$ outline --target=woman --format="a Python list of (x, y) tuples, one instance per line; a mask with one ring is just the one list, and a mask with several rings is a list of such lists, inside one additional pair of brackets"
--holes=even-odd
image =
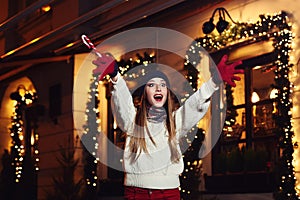
[(125, 177), (124, 181), (125, 191), (125, 199), (132, 200), (152, 199), (169, 200), (180, 200), (179, 185), (180, 187), (179, 176), (184, 168), (178, 140), (183, 136), (204, 116), (208, 109), (211, 95), (218, 89), (218, 85), (223, 79), (234, 86), (234, 80), (241, 80), (233, 74), (244, 72), (241, 70), (235, 70), (235, 67), (242, 62), (237, 62), (226, 66), (227, 56), (224, 56), (218, 66), (219, 72), (214, 74), (213, 77), (203, 84), (199, 90), (189, 97), (182, 106), (175, 110), (174, 100), (171, 97), (170, 84), (166, 75), (161, 72), (157, 71), (147, 74), (144, 79), (146, 82), (143, 92), (139, 109), (135, 108), (131, 95), (124, 79), (118, 73), (118, 67), (113, 57), (106, 55), (92, 62), (98, 67), (93, 72), (100, 75), (101, 80), (106, 74), (110, 75), (114, 88), (112, 95), (112, 105), (115, 118), (118, 125), (127, 135), (125, 144), (124, 159), (124, 165)]

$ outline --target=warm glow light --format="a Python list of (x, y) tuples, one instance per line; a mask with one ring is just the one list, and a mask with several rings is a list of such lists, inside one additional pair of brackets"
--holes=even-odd
[(32, 44), (40, 40), (39, 36), (38, 38), (36, 38), (30, 41), (29, 43)]
[(19, 139), (22, 141), (24, 138), (24, 136), (23, 135), (19, 135)]
[(33, 135), (31, 135), (31, 145), (34, 145), (35, 141), (35, 139)]
[(252, 95), (251, 99), (252, 103), (255, 103), (259, 101), (260, 99), (257, 93), (255, 92), (253, 92)]
[(16, 52), (14, 51), (16, 50), (11, 50), (13, 51), (9, 51), (8, 54), (7, 52), (5, 56), (4, 55), (0, 57), (3, 58), (6, 56), (8, 56)]
[(270, 99), (275, 99), (277, 97), (278, 91), (278, 90), (274, 88), (274, 90), (273, 88), (270, 94)]
[(49, 12), (51, 10), (51, 6), (50, 5), (46, 5), (42, 7), (42, 11), (45, 12)]
[(68, 48), (74, 45), (74, 43), (69, 43), (69, 44), (65, 46)]

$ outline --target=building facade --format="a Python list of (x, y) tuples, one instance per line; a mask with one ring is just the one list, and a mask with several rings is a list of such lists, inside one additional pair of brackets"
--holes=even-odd
[[(107, 1), (103, 0), (99, 1), (69, 0), (61, 1), (39, 0), (20, 0), (16, 3), (6, 0), (1, 0), (0, 22), (0, 97), (1, 101), (0, 114), (0, 152), (14, 156), (14, 163), (13, 185), (23, 184), (23, 190), (19, 190), (20, 196), (28, 188), (39, 199), (45, 199), (48, 191), (53, 192), (53, 177), (58, 177), (63, 174), (63, 165), (58, 161), (62, 154), (62, 150), (71, 150), (78, 162), (74, 171), (74, 184), (85, 176), (86, 158), (83, 153), (80, 139), (84, 131), (79, 125), (84, 123), (85, 111), (88, 106), (89, 78), (93, 65), (88, 64), (94, 56), (88, 48), (82, 43), (81, 36), (86, 33), (97, 46), (120, 33), (138, 28), (155, 27), (164, 28), (182, 33), (190, 38), (201, 41), (216, 63), (222, 54), (229, 54), (232, 61), (239, 59), (244, 60), (245, 73), (239, 86), (232, 91), (228, 91), (228, 110), (232, 111), (230, 115), (234, 121), (226, 126), (213, 149), (201, 161), (202, 179), (199, 189), (214, 192), (235, 191), (222, 185), (216, 186), (216, 177), (246, 172), (261, 173), (260, 178), (268, 174), (275, 178), (273, 172), (278, 166), (281, 157), (286, 154), (286, 149), (280, 145), (281, 133), (275, 132), (287, 124), (278, 124), (273, 116), (279, 116), (284, 121), (291, 121), (291, 126), (288, 125), (287, 135), (295, 134), (291, 141), (294, 151), (292, 164), (299, 180), (298, 147), (299, 133), (299, 62), (298, 19), (300, 14), (297, 3), (292, 0), (285, 1), (253, 0), (249, 1), (229, 0), (211, 2), (207, 1), (185, 1), (179, 0), (157, 1), (127, 1), (121, 0)], [(227, 42), (218, 46), (202, 40), (205, 36), (202, 29), (203, 24), (211, 18), (215, 9), (224, 7), (228, 11), (228, 15), (224, 12), (225, 19), (234, 26), (234, 22), (254, 24), (265, 19), (275, 23), (274, 27), (269, 26), (259, 33), (234, 39), (214, 31), (211, 41), (221, 41), (222, 37), (227, 38)], [(287, 119), (282, 115), (278, 115), (278, 103), (270, 94), (277, 80), (278, 58), (277, 46), (282, 43), (291, 45), (287, 51), (290, 70), (287, 74), (289, 80), (293, 85), (293, 92), (288, 94), (293, 106)], [(115, 55), (117, 60), (137, 60), (137, 53), (145, 57), (145, 52), (156, 57), (155, 61), (166, 65), (188, 77), (192, 72), (185, 67), (185, 57), (175, 56), (166, 51), (159, 51), (149, 48), (130, 50), (130, 48), (111, 42), (107, 48)], [(99, 84), (99, 125), (101, 132), (114, 144), (122, 148), (122, 139), (117, 136), (118, 130), (113, 121), (110, 108), (110, 88), (108, 82)], [(111, 153), (107, 142), (100, 141), (98, 151), (101, 162), (94, 168), (97, 186), (102, 180), (122, 180), (122, 173), (107, 167)], [(213, 114), (209, 114), (197, 127), (204, 129), (207, 135), (205, 142), (212, 143), (208, 138), (215, 129), (208, 124)], [(277, 33), (286, 32), (288, 28), (280, 26), (280, 13), (286, 13), (287, 21), (282, 22), (291, 28), (292, 38), (275, 37)], [(248, 165), (238, 166), (238, 156), (244, 161), (248, 158)], [(202, 82), (191, 76), (190, 81), (198, 87)], [(215, 12), (214, 23), (218, 22), (221, 13)], [(258, 166), (251, 165), (252, 161), (257, 163), (260, 157), (263, 163)], [(273, 184), (266, 183), (270, 191), (274, 190)], [(31, 176), (35, 177), (34, 181), (25, 182)], [(252, 99), (254, 91), (260, 99)], [(3, 161), (0, 169), (7, 169)], [(184, 97), (183, 91), (177, 91)], [(177, 52), (187, 51), (183, 48)], [(245, 185), (250, 193), (249, 185)], [(282, 92), (282, 88), (275, 88)], [(104, 52), (106, 46), (102, 45)], [(251, 158), (250, 154), (257, 157)]]

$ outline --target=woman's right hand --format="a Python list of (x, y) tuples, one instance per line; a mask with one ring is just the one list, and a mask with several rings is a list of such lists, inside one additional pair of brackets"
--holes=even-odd
[(98, 57), (97, 59), (92, 61), (93, 64), (97, 66), (97, 68), (93, 70), (93, 74), (98, 75), (99, 75), (98, 80), (102, 80), (106, 75), (108, 75), (112, 78), (114, 78), (118, 73), (118, 66), (116, 61), (112, 55), (108, 54), (102, 54), (102, 57)]

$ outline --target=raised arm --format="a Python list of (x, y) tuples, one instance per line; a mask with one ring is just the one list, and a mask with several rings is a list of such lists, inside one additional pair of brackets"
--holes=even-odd
[(236, 69), (237, 66), (242, 64), (242, 61), (239, 61), (227, 64), (228, 56), (224, 55), (221, 59), (216, 68), (212, 72), (212, 78), (208, 81), (203, 84), (199, 90), (195, 93), (186, 101), (184, 105), (179, 108), (175, 113), (176, 127), (177, 132), (181, 137), (185, 134), (194, 126), (201, 120), (207, 111), (210, 103), (210, 98), (214, 92), (218, 89), (218, 85), (224, 82), (235, 88), (236, 84), (235, 81), (240, 81), (240, 77), (235, 75), (238, 74), (244, 73), (244, 70), (240, 69)]
[(211, 80), (213, 79), (208, 79), (210, 80), (204, 83), (203, 84), (200, 89), (187, 99), (183, 105), (178, 109), (175, 112), (176, 127), (176, 131), (179, 135), (177, 136), (181, 137), (186, 134), (188, 133), (188, 131), (200, 121), (206, 113), (209, 107), (210, 103), (210, 98), (215, 91), (218, 90), (218, 86)]
[(235, 81), (239, 81), (242, 79), (239, 77), (235, 75), (244, 73), (244, 70), (242, 69), (236, 69), (236, 67), (242, 64), (242, 61), (238, 61), (231, 63), (227, 64), (228, 59), (228, 55), (224, 55), (221, 59), (217, 66), (217, 68), (213, 69), (212, 74), (212, 78), (214, 82), (214, 83), (219, 84), (223, 82), (233, 87), (236, 87), (236, 85)]
[(98, 67), (92, 72), (99, 75), (99, 80), (101, 80), (107, 75), (109, 75), (113, 84), (114, 89), (112, 92), (111, 104), (114, 116), (116, 121), (118, 125), (123, 131), (128, 132), (132, 132), (133, 128), (136, 111), (133, 102), (131, 94), (127, 86), (125, 81), (118, 72), (118, 68), (117, 63), (113, 57), (109, 54), (105, 54), (101, 57), (99, 57), (92, 63)]
[(118, 125), (121, 129), (129, 134), (133, 132), (134, 122), (136, 114), (136, 110), (134, 106), (132, 96), (128, 88), (124, 79), (118, 74), (114, 79), (115, 81), (112, 80), (113, 85), (114, 89), (112, 92), (112, 95), (111, 104), (114, 116)]

